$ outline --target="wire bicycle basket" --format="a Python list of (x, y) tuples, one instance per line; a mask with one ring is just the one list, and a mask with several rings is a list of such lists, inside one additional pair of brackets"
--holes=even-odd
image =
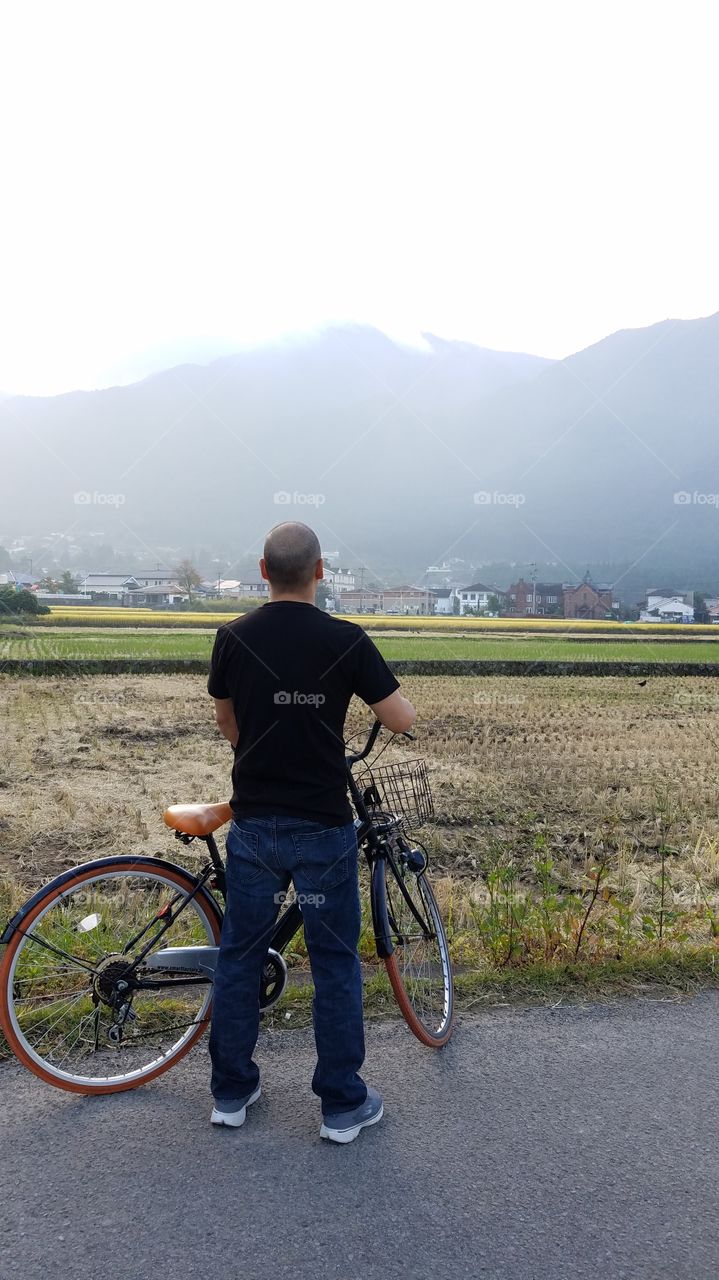
[(431, 820), (434, 814), (434, 808), (426, 763), (422, 758), (372, 766), (365, 769), (358, 777), (358, 783), (368, 810), (373, 817), (382, 814), (403, 819), (407, 826), (415, 828)]

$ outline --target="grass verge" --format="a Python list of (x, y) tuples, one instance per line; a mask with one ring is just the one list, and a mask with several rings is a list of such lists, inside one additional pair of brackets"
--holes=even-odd
[[(472, 1013), (482, 1009), (509, 1005), (534, 1006), (607, 1001), (625, 997), (680, 997), (719, 987), (719, 950), (713, 946), (706, 946), (679, 953), (666, 949), (627, 958), (565, 964), (536, 962), (521, 968), (504, 969), (484, 968), (455, 974), (455, 1006), (458, 1013)], [(289, 985), (281, 1001), (264, 1016), (263, 1025), (276, 1029), (296, 1028), (311, 1025), (312, 984)], [(368, 1020), (399, 1018), (399, 1013), (389, 983), (383, 972), (378, 972), (365, 980), (365, 1014)]]

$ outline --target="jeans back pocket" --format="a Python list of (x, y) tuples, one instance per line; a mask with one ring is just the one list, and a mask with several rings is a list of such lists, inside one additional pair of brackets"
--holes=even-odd
[(316, 891), (321, 892), (337, 886), (346, 880), (350, 872), (350, 854), (351, 842), (354, 838), (354, 826), (350, 825), (312, 831), (292, 833), (297, 869), (301, 871), (303, 880)]
[(227, 838), (227, 870), (229, 878), (235, 878), (239, 884), (251, 884), (259, 879), (264, 869), (259, 850), (259, 835), (232, 821)]

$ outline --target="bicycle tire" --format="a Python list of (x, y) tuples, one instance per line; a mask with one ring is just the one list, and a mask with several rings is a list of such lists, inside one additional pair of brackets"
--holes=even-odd
[[(439, 908), (425, 869), (417, 873), (409, 866), (398, 865), (394, 858), (383, 857), (378, 861), (376, 870), (383, 878), (381, 896), (385, 935), (391, 942), (391, 953), (383, 957), (391, 987), (400, 1010), (412, 1033), (427, 1047), (441, 1048), (449, 1041), (453, 1030), (454, 990), (449, 947)], [(426, 954), (417, 973), (417, 958), (423, 947)]]
[[(93, 1078), (76, 1076), (61, 1070), (36, 1052), (19, 1023), (16, 1008), (15, 987), (18, 962), (28, 941), (32, 941), (29, 931), (40, 923), (55, 904), (71, 900), (72, 891), (110, 877), (144, 876), (173, 893), (179, 890), (189, 894), (197, 889), (198, 879), (185, 869), (158, 859), (127, 856), (101, 860), (75, 868), (53, 881), (28, 904), (29, 910), (19, 915), (19, 923), (8, 940), (0, 966), (0, 1026), (14, 1055), (25, 1067), (47, 1083), (70, 1092), (92, 1095), (113, 1093), (129, 1090), (158, 1077), (182, 1059), (202, 1036), (208, 1023), (211, 1006), (211, 983), (201, 1006), (201, 1017), (188, 1024), (188, 1030), (167, 1053), (143, 1070), (123, 1076)], [(208, 942), (219, 945), (222, 914), (217, 903), (204, 886), (194, 897), (193, 906), (205, 932)]]

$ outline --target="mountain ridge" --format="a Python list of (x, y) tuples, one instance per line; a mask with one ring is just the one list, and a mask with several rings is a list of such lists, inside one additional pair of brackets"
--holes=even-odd
[[(267, 526), (292, 516), (318, 524), (324, 545), (340, 546), (343, 560), (359, 563), (391, 547), (394, 560), (435, 563), (451, 552), (478, 564), (489, 559), (553, 559), (575, 574), (581, 561), (641, 559), (657, 544), (684, 563), (716, 553), (719, 455), (714, 423), (719, 396), (719, 318), (718, 314), (696, 320), (666, 320), (643, 329), (624, 329), (560, 361), (485, 349), (427, 334), (430, 351), (405, 346), (363, 325), (327, 330), (300, 343), (275, 344), (151, 374), (137, 383), (52, 397), (14, 397), (12, 407), (0, 401), (0, 434), (6, 466), (18, 481), (4, 485), (2, 526), (25, 533), (72, 527), (77, 531), (101, 526), (110, 543), (123, 536), (150, 550), (171, 541), (224, 549), (232, 560), (256, 546)], [(101, 500), (106, 494), (122, 496), (114, 506)], [(676, 492), (689, 493), (689, 501), (674, 502)], [(77, 491), (91, 496), (77, 504)]]

